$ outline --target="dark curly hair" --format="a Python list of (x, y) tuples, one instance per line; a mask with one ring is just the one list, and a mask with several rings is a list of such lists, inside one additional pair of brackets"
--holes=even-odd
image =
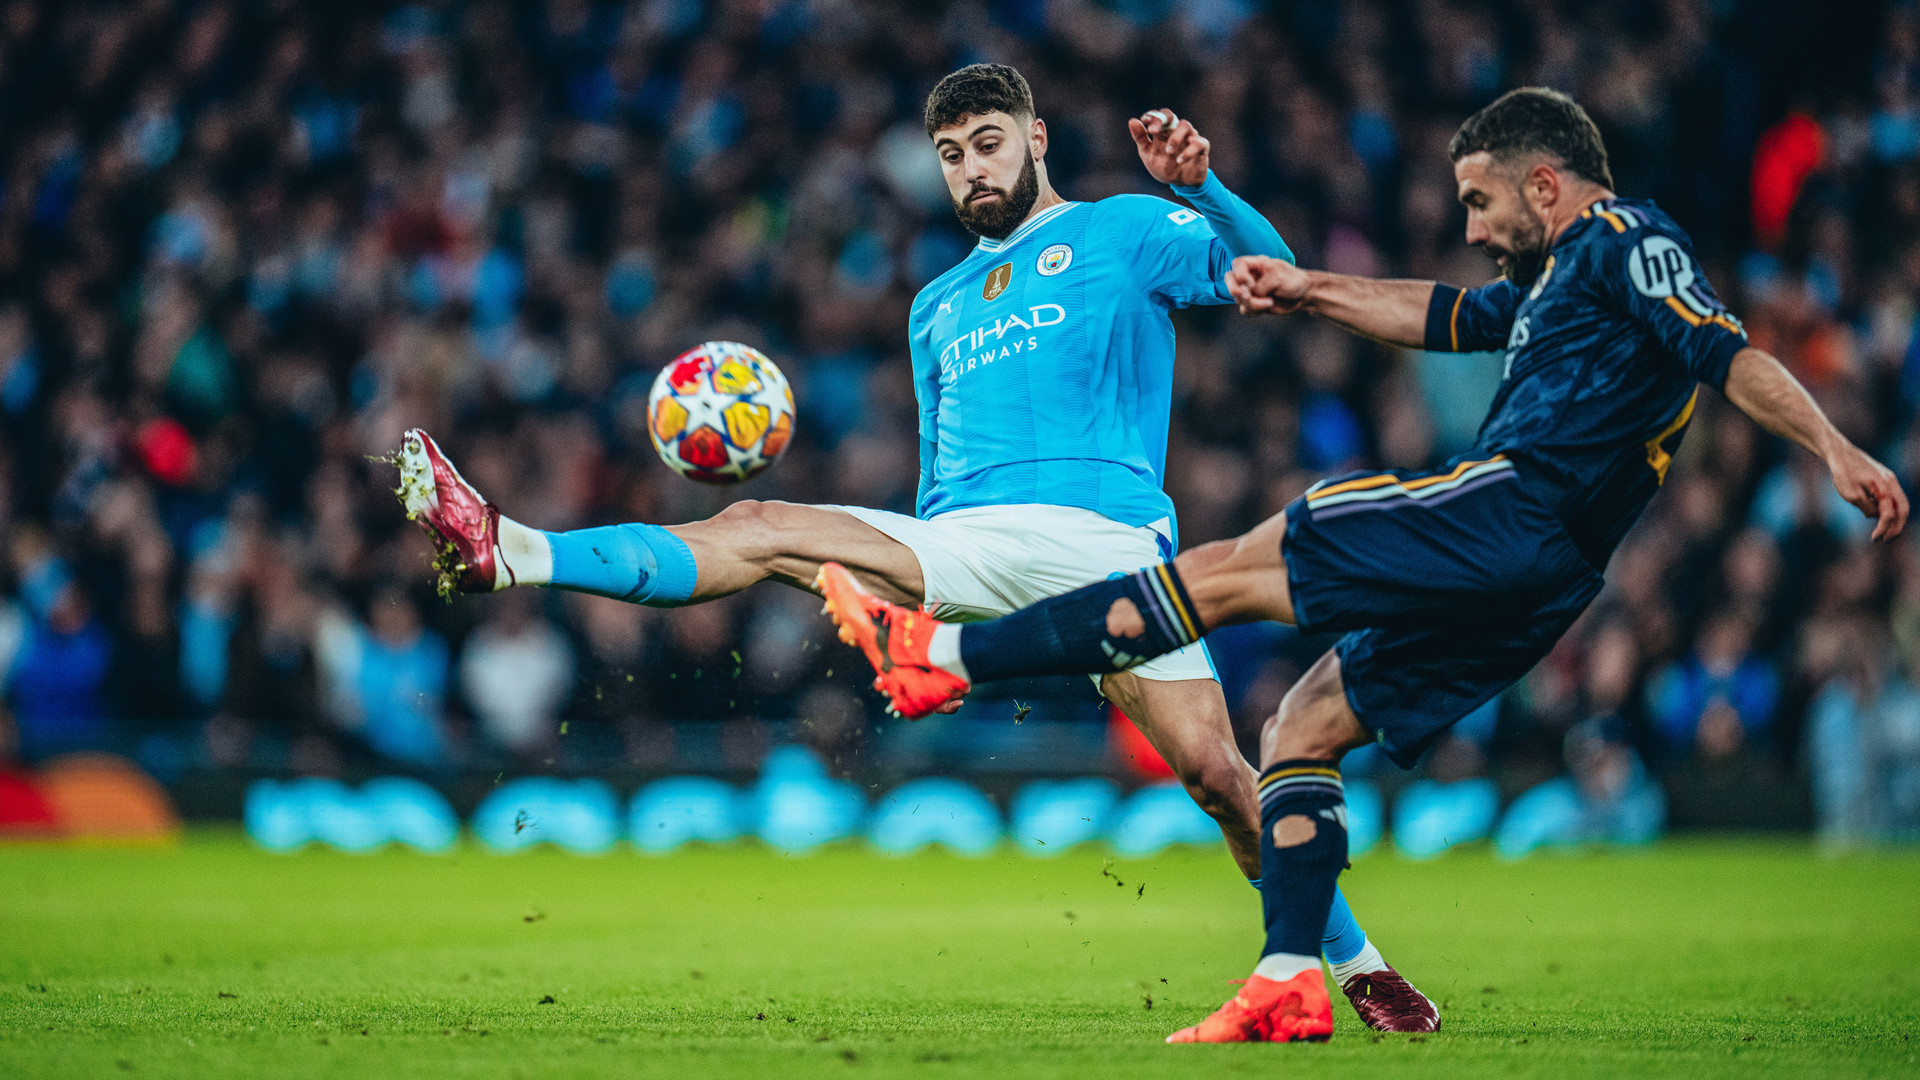
[(1528, 152), (1554, 156), (1568, 172), (1609, 188), (1613, 186), (1607, 155), (1599, 130), (1585, 110), (1568, 95), (1547, 88), (1529, 87), (1512, 90), (1466, 119), (1447, 147), (1452, 161), (1484, 150), (1503, 165)]
[(1004, 112), (1022, 121), (1030, 120), (1035, 114), (1031, 89), (1022, 75), (1014, 67), (997, 64), (973, 64), (954, 71), (942, 79), (930, 93), (925, 106), (924, 119), (928, 136), (968, 116), (980, 116), (996, 111)]

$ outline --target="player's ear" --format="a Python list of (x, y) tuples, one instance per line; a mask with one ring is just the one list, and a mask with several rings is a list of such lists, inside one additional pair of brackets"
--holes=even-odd
[(1528, 200), (1538, 209), (1543, 210), (1556, 204), (1561, 192), (1561, 178), (1557, 169), (1549, 163), (1542, 162), (1535, 165), (1528, 173), (1523, 188)]
[(1036, 162), (1044, 158), (1048, 145), (1048, 136), (1045, 121), (1037, 117), (1030, 122), (1029, 129), (1029, 139), (1030, 151)]

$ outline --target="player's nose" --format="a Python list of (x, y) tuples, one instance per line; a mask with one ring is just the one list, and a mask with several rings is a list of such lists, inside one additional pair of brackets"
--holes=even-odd
[(1470, 211), (1467, 218), (1465, 242), (1472, 247), (1486, 244), (1491, 238), (1490, 232), (1484, 220), (1479, 214)]

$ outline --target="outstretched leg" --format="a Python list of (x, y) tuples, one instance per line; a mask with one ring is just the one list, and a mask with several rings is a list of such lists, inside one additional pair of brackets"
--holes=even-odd
[(677, 606), (719, 598), (766, 579), (808, 588), (823, 561), (831, 558), (846, 563), (875, 592), (905, 604), (921, 601), (924, 589), (921, 567), (912, 550), (854, 516), (837, 509), (777, 502), (739, 501), (706, 521), (669, 527), (632, 523), (555, 533), (530, 528), (504, 516), (467, 483), (430, 437), (416, 428), (407, 432), (397, 459), (401, 472), (400, 494), (410, 516), (421, 523), (435, 543), (442, 591), (488, 592), (517, 585), (551, 586), (655, 606)]
[(1193, 643), (1208, 629), (1260, 620), (1295, 621), (1281, 546), (1288, 522), (1284, 511), (1237, 539), (1208, 544), (1180, 554), (1173, 562), (1097, 584), (1036, 604), (1001, 619), (940, 630), (929, 645), (942, 667), (972, 681), (1057, 673), (1120, 671)]
[(918, 604), (924, 599), (924, 580), (921, 565), (911, 549), (853, 515), (833, 508), (772, 501), (742, 501), (731, 505), (710, 519), (666, 528), (687, 545), (700, 571), (692, 599), (697, 602), (727, 595), (766, 579), (810, 591), (822, 564), (830, 560), (847, 564), (878, 594), (900, 603)]
[(895, 710), (911, 719), (927, 715), (967, 692), (972, 682), (1041, 675), (1122, 672), (1196, 642), (1208, 628), (1263, 619), (1295, 621), (1281, 545), (1288, 523), (1284, 511), (1236, 540), (1208, 544), (1180, 555), (1176, 560), (1049, 598), (1000, 618), (963, 626), (941, 623), (922, 613), (899, 609), (866, 591), (845, 566), (825, 563), (816, 582), (844, 641), (863, 649), (878, 674), (873, 686), (889, 697)]

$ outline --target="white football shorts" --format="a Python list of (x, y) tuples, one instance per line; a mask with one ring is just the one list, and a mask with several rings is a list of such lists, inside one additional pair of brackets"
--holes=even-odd
[[(856, 506), (831, 506), (854, 516), (913, 550), (923, 572), (926, 608), (941, 620), (963, 622), (994, 618), (1053, 596), (1166, 561), (1172, 545), (1163, 528), (1127, 526), (1082, 508), (1030, 504), (966, 508), (927, 519)], [(1158, 682), (1218, 678), (1202, 641), (1130, 669), (1140, 677)]]

